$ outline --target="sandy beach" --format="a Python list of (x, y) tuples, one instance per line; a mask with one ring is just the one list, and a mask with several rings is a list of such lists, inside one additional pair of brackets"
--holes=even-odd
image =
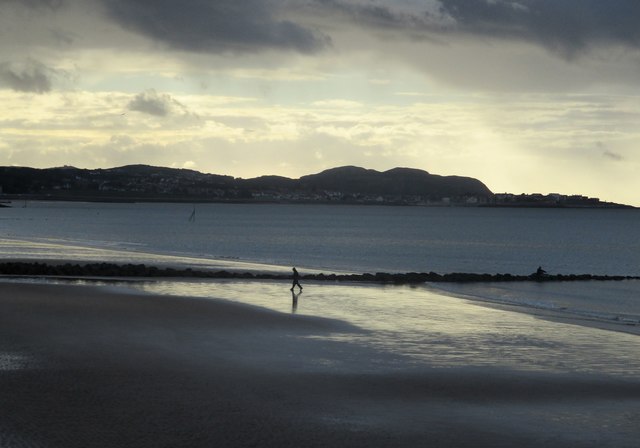
[[(96, 286), (0, 283), (0, 447), (315, 447), (337, 446), (342, 447), (637, 447), (640, 433), (640, 381), (603, 375), (565, 374), (492, 368), (434, 367), (393, 354), (331, 338), (332, 334), (356, 334), (367, 331), (341, 321), (283, 313), (226, 301), (117, 292)], [(476, 313), (492, 313), (490, 308), (477, 307)]]

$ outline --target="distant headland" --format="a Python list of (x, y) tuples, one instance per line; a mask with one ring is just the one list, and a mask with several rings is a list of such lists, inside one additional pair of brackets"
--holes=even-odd
[(482, 182), (471, 177), (434, 175), (420, 169), (396, 168), (384, 172), (352, 166), (337, 167), (295, 179), (278, 176), (264, 176), (246, 179), (223, 175), (201, 173), (193, 170), (141, 165), (130, 165), (109, 169), (81, 169), (69, 166), (43, 169), (24, 167), (0, 167), (0, 205), (10, 205), (13, 200), (42, 200), (129, 202), (194, 202), (273, 203), (309, 203), (436, 206), (528, 207), (563, 208), (635, 208), (627, 205), (612, 203), (577, 195), (495, 194)]

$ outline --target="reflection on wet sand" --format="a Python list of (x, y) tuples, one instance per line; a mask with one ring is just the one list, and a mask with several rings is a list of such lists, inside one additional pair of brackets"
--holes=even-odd
[[(417, 288), (310, 287), (306, 295), (304, 313), (342, 315), (362, 328), (340, 320), (289, 314), (291, 304), (282, 281), (244, 284), (200, 282), (198, 292), (248, 299), (259, 296), (284, 312), (224, 300), (123, 293), (123, 287), (97, 287), (0, 282), (0, 397), (0, 447), (85, 446), (100, 448), (131, 446), (247, 447), (316, 446), (376, 448), (433, 446), (466, 448), (487, 447), (637, 447), (640, 381), (612, 376), (620, 361), (606, 344), (606, 336), (629, 356), (630, 369), (637, 371), (638, 346), (624, 344), (624, 335), (553, 323), (525, 320), (527, 316), (480, 307), (461, 300), (424, 294)], [(589, 366), (599, 374), (556, 373), (553, 363), (568, 355), (567, 370), (590, 357), (598, 359)], [(532, 355), (539, 371), (535, 371), (515, 354)], [(495, 365), (477, 368), (491, 360)]]
[(292, 296), (292, 314), (293, 314), (297, 313), (298, 305), (298, 300), (299, 296), (303, 293), (300, 290), (297, 294), (292, 288), (291, 292)]
[(283, 292), (289, 289), (288, 283), (269, 281), (258, 282), (260, 292), (256, 292), (256, 282), (228, 281), (161, 281), (149, 283), (135, 283), (137, 287), (149, 292), (185, 296), (211, 297), (251, 304), (289, 314), (293, 313), (344, 320), (363, 329), (362, 333), (334, 334), (323, 337), (373, 347), (385, 352), (410, 357), (415, 362), (437, 367), (468, 366), (484, 367), (497, 366), (535, 371), (601, 373), (635, 377), (640, 369), (640, 338), (634, 335), (602, 330), (584, 326), (543, 320), (533, 315), (490, 308), (463, 299), (442, 295), (422, 287), (404, 287), (316, 283), (306, 291), (303, 310), (299, 307), (300, 298), (293, 294), (290, 302)]

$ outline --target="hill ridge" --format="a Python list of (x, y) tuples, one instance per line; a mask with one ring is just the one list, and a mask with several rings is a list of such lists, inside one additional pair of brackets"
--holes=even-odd
[(203, 173), (195, 170), (140, 164), (133, 164), (112, 168), (84, 169), (68, 166), (52, 168), (0, 167), (0, 186), (4, 195), (34, 195), (60, 199), (78, 197), (100, 200), (108, 197), (158, 200), (162, 199), (216, 201), (220, 200), (295, 201), (330, 202), (340, 200), (347, 202), (374, 202), (413, 203), (433, 201), (441, 201), (446, 198), (465, 198), (474, 197), (484, 201), (494, 194), (480, 181), (471, 177), (433, 175), (421, 169), (401, 167), (380, 171), (350, 165), (331, 168), (295, 179), (276, 175), (267, 175), (246, 179), (224, 175)]

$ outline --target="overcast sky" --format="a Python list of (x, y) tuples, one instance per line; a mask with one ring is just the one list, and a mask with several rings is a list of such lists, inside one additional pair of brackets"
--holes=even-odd
[(636, 0), (52, 0), (0, 0), (0, 165), (106, 167), (140, 163), (184, 168), (245, 178), (272, 173), (295, 178), (335, 166), (354, 165), (381, 170), (402, 166), (423, 169), (435, 174), (474, 176), (495, 192), (583, 194), (640, 206), (640, 1)]

